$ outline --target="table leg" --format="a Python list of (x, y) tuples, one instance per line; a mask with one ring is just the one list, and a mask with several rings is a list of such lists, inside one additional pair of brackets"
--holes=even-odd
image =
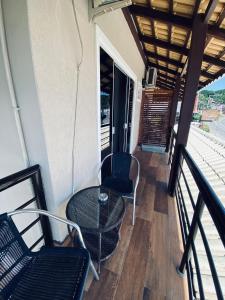
[(101, 249), (102, 235), (103, 234), (99, 233), (99, 246), (98, 261), (98, 272), (100, 275), (100, 271), (101, 257)]

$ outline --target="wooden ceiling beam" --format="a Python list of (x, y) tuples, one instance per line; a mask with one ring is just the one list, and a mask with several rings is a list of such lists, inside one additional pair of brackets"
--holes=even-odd
[(161, 21), (167, 23), (167, 24), (176, 25), (180, 27), (187, 28), (192, 28), (192, 19), (186, 18), (187, 17), (182, 17), (178, 15), (174, 15), (173, 13), (166, 13), (155, 9), (149, 8), (143, 6), (137, 5), (132, 5), (128, 8), (131, 14), (143, 17), (146, 17)]
[(225, 40), (225, 29), (221, 28), (216, 25), (212, 25), (208, 24), (208, 35), (215, 38), (222, 40)]
[(201, 3), (201, 0), (196, 0), (193, 12), (193, 20), (195, 18), (198, 13), (199, 7)]
[[(149, 62), (149, 65), (158, 69), (162, 69), (160, 70), (167, 72), (171, 74), (176, 75), (181, 74), (176, 71), (170, 69), (166, 67), (158, 65), (154, 63)], [(216, 76), (210, 73), (205, 71), (201, 71), (201, 76), (203, 76), (211, 80), (215, 80), (216, 77), (214, 77)]]
[(185, 47), (179, 46), (162, 40), (155, 38), (154, 38), (150, 36), (143, 35), (139, 35), (140, 41), (141, 39), (144, 43), (148, 43), (166, 49), (170, 49), (168, 50), (173, 51), (181, 54), (184, 55), (188, 56), (189, 50)]
[(171, 84), (170, 84), (167, 82), (161, 79), (158, 79), (157, 82), (160, 82), (169, 87), (173, 89), (174, 89), (175, 85)]
[(168, 58), (165, 56), (160, 55), (156, 54), (153, 52), (149, 51), (145, 51), (146, 56), (148, 56), (148, 58), (153, 58), (158, 60), (161, 61), (171, 64), (179, 68), (181, 67), (182, 68), (184, 64), (179, 62), (179, 61), (172, 59)]
[[(169, 24), (177, 26), (191, 30), (193, 26), (193, 19), (184, 17), (170, 13), (163, 12), (158, 10), (138, 5), (132, 5), (127, 8), (130, 12), (132, 14), (136, 16), (146, 17), (152, 19), (158, 20), (167, 24)], [(225, 39), (225, 29), (219, 28), (220, 27), (216, 25), (212, 25), (208, 24), (208, 30), (207, 34), (219, 39)], [(211, 12), (211, 9), (208, 13), (208, 16)], [(203, 15), (203, 18), (205, 18), (205, 15)], [(212, 0), (213, 2), (217, 0)]]
[(143, 47), (140, 40), (139, 39), (138, 33), (131, 15), (130, 15), (129, 11), (127, 7), (123, 8), (122, 9), (123, 13), (129, 27), (135, 41), (140, 54), (145, 65), (147, 65), (147, 58), (145, 56)]
[[(161, 47), (165, 49), (169, 49), (171, 51), (182, 54), (188, 56), (189, 50), (188, 48), (179, 46), (174, 44), (163, 41), (159, 39), (153, 38), (149, 36), (141, 35), (139, 35), (140, 39), (144, 42), (147, 43)], [(225, 68), (225, 61), (222, 60), (205, 54), (204, 55), (202, 60), (206, 62), (215, 65), (219, 67)]]
[[(225, 17), (225, 6), (224, 6), (222, 11), (216, 23), (219, 28), (222, 23)], [(209, 37), (208, 38), (206, 42), (205, 49), (211, 41), (213, 37), (211, 36)], [(219, 59), (223, 56), (223, 50), (221, 54), (222, 54), (222, 55), (218, 54), (220, 55), (216, 56), (217, 59)], [(212, 65), (210, 63), (209, 65), (206, 69), (205, 71), (208, 71)]]
[(160, 69), (157, 73), (157, 76), (162, 77), (166, 80), (174, 83), (176, 81), (176, 77), (171, 77), (163, 73), (161, 73)]
[(217, 0), (210, 0), (209, 2), (203, 18), (205, 24), (207, 24), (211, 17), (219, 1)]
[(218, 18), (217, 23), (216, 21), (217, 26), (220, 26), (222, 23), (225, 17), (225, 4), (221, 13)]
[[(151, 17), (150, 21), (152, 30), (152, 35), (155, 39), (156, 36), (155, 35), (155, 30), (154, 21)], [(155, 44), (154, 46), (154, 51), (156, 55), (157, 53), (157, 48)], [(149, 7), (151, 10), (152, 6), (151, 0), (149, 0)], [(156, 62), (158, 65), (158, 60)], [(147, 58), (147, 55), (146, 56)]]
[(210, 73), (206, 71), (201, 71), (201, 76), (208, 78), (208, 79), (215, 80), (215, 75)]
[[(174, 84), (175, 84), (177, 79), (175, 78), (169, 77), (164, 74), (160, 73), (158, 73), (157, 77), (159, 77), (166, 81), (170, 82)], [(201, 88), (205, 86), (206, 84), (206, 82), (211, 82), (211, 80), (209, 80), (205, 82), (199, 81), (199, 87)], [(181, 87), (184, 88), (184, 82), (181, 82)]]
[(157, 80), (159, 78), (171, 84), (174, 84), (176, 82), (176, 78), (172, 78), (167, 76), (169, 75), (162, 74), (158, 72), (157, 75)]
[[(172, 24), (168, 24), (168, 42), (171, 43), (172, 31)], [(169, 13), (173, 14), (173, 0), (169, 0)], [(170, 57), (169, 53), (169, 50), (167, 48), (167, 55), (168, 61)], [(167, 61), (167, 68), (169, 67), (169, 63)]]
[(158, 77), (158, 81), (164, 82), (164, 83), (169, 85), (170, 86), (174, 88), (175, 87), (175, 83), (172, 83), (167, 81), (160, 77), (159, 79)]
[(171, 85), (169, 86), (174, 87), (175, 83), (174, 82), (172, 83), (167, 81), (165, 78), (157, 77), (157, 80), (165, 83), (166, 84)]
[(173, 0), (169, 0), (169, 12), (173, 14)]
[(203, 56), (203, 61), (204, 61), (213, 65), (220, 67), (225, 68), (225, 61), (222, 60), (205, 54)]
[(170, 83), (174, 84), (176, 82), (176, 78), (174, 78), (174, 79), (163, 74), (159, 73), (157, 75), (157, 79), (158, 77)]
[[(205, 82), (199, 80), (199, 85), (203, 87), (204, 85), (205, 87)], [(181, 83), (181, 87), (182, 85), (184, 88), (185, 84), (186, 76), (183, 77), (184, 81)], [(211, 82), (210, 78), (209, 81)]]
[(173, 88), (171, 88), (167, 86), (161, 82), (157, 82), (156, 85), (157, 86), (162, 88), (165, 89), (171, 90)]
[[(194, 20), (196, 17), (198, 13), (199, 8), (201, 3), (201, 0), (196, 0), (195, 5), (193, 11), (192, 19)], [(191, 34), (192, 31), (190, 29), (189, 32), (187, 34), (186, 39), (184, 45), (187, 49), (187, 47)], [(188, 58), (187, 58), (183, 68), (181, 74), (183, 74), (186, 67), (187, 62)], [(180, 62), (181, 62), (183, 57), (181, 55)]]
[(158, 69), (163, 70), (161, 71), (167, 72), (171, 74), (176, 75), (178, 74), (178, 72), (170, 69), (166, 67), (158, 65), (154, 63), (149, 62), (149, 64), (150, 66), (155, 68)]

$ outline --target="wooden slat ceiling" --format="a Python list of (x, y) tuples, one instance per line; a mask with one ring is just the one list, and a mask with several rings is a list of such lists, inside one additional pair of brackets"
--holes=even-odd
[(176, 78), (182, 74), (185, 76), (185, 64), (187, 60), (191, 41), (191, 31), (194, 18), (198, 14), (202, 14), (202, 16), (208, 24), (208, 31), (201, 71), (199, 86), (200, 89), (225, 73), (225, 0), (221, 0), (217, 1), (213, 0), (134, 0), (132, 6), (129, 7), (129, 11), (133, 18), (144, 52), (146, 58), (149, 65), (158, 68), (157, 86), (167, 88), (174, 89)]

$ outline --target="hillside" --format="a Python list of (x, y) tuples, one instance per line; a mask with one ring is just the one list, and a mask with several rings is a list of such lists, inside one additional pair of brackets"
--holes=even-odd
[(225, 89), (221, 89), (223, 90), (212, 91), (208, 90), (202, 90), (199, 94), (199, 108), (202, 109), (206, 109), (211, 107), (212, 101), (209, 101), (209, 99), (212, 99), (214, 103), (219, 104), (225, 104)]

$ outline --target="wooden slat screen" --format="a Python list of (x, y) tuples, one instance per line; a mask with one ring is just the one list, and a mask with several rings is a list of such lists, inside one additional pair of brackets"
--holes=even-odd
[(170, 110), (173, 93), (172, 91), (160, 89), (152, 89), (150, 90), (145, 90), (143, 93), (141, 114), (140, 123), (139, 140), (139, 144), (165, 147), (167, 139), (169, 127), (169, 122)]

